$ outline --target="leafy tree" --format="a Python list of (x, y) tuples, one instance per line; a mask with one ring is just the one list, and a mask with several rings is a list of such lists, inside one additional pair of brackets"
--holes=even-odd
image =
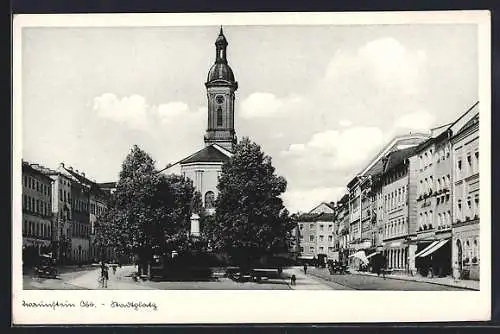
[(288, 212), (284, 207), (282, 200), (279, 196), (286, 190), (286, 179), (274, 174), (275, 170), (271, 163), (271, 158), (262, 152), (260, 146), (252, 142), (246, 137), (236, 146), (234, 154), (230, 160), (223, 165), (218, 187), (219, 193), (216, 203), (216, 212), (213, 220), (207, 230), (211, 237), (214, 249), (227, 253), (234, 262), (242, 266), (249, 266), (257, 260), (265, 256), (288, 251), (292, 237), (291, 232), (294, 226)]
[(98, 245), (115, 247), (118, 253), (132, 254), (137, 256), (142, 269), (146, 267), (154, 252), (159, 253), (168, 253), (176, 249), (179, 253), (189, 249), (190, 241), (189, 234), (194, 188), (190, 180), (178, 175), (167, 175), (159, 174), (154, 165), (153, 159), (136, 145), (135, 145), (123, 163), (116, 191), (106, 213), (99, 217), (96, 226), (96, 241)]

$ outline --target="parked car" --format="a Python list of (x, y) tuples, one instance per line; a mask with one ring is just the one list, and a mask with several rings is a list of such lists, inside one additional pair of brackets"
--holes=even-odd
[(34, 276), (39, 277), (56, 278), (58, 274), (58, 270), (56, 266), (55, 265), (55, 259), (53, 259), (51, 255), (45, 254), (41, 254), (38, 259), (38, 263), (34, 266)]

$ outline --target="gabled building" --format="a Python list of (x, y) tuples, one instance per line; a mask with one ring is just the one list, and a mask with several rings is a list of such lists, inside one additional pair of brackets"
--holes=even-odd
[(451, 137), (452, 155), (452, 163), (454, 167), (452, 189), (453, 201), (452, 232), (453, 236), (452, 245), (453, 273), (456, 278), (479, 280), (480, 268), (480, 187), (479, 172), (480, 168), (479, 151), (479, 107), (477, 102), (454, 126), (453, 137)]
[(456, 197), (452, 192), (455, 167), (458, 168), (458, 164), (454, 166), (452, 154), (452, 139), (468, 121), (474, 117), (474, 111), (477, 106), (477, 102), (474, 106), (452, 123), (442, 127), (433, 129), (433, 137), (419, 146), (415, 153), (414, 159), (417, 166), (417, 225), (416, 238), (417, 248), (415, 256), (415, 263), (417, 271), (424, 276), (446, 276), (452, 274), (452, 240), (453, 202)]
[(350, 226), (349, 230), (350, 238), (350, 254), (362, 250), (366, 252), (371, 253), (377, 249), (374, 243), (375, 235), (379, 234), (376, 227), (377, 219), (373, 217), (376, 210), (375, 199), (381, 194), (371, 190), (374, 179), (383, 172), (384, 164), (384, 160), (390, 153), (416, 146), (428, 139), (430, 135), (424, 134), (417, 133), (397, 136), (382, 149), (370, 162), (364, 169), (349, 182), (347, 186), (349, 194), (349, 210)]
[[(311, 261), (315, 259), (323, 259), (323, 261), (330, 259), (338, 260), (338, 252), (335, 248), (335, 242), (334, 238), (336, 235), (334, 223), (335, 223), (335, 213), (331, 209), (332, 204), (329, 206), (323, 206), (319, 205), (307, 213), (299, 215), (297, 219), (298, 230), (295, 234), (298, 239), (299, 249), (298, 260)], [(319, 210), (320, 207), (324, 207), (326, 212)]]
[(43, 253), (47, 254), (53, 251), (52, 237), (54, 228), (52, 212), (52, 179), (40, 171), (38, 165), (22, 161), (22, 243), (23, 255), (22, 253), (23, 264), (30, 265), (37, 262), (37, 257)]
[(107, 247), (100, 249), (94, 244), (96, 230), (95, 225), (99, 216), (103, 214), (107, 209), (109, 200), (110, 192), (104, 190), (94, 181), (86, 177), (85, 173), (66, 166), (61, 163), (60, 168), (61, 172), (70, 177), (72, 181), (71, 186), (71, 201), (73, 216), (71, 227), (72, 252), (70, 257), (72, 261), (77, 263), (97, 261), (102, 258), (108, 260), (112, 260), (114, 256), (112, 249)]
[(413, 241), (415, 234), (415, 227), (414, 220), (416, 209), (415, 203), (416, 197), (416, 189), (415, 185), (416, 167), (410, 160), (415, 151), (416, 147), (412, 147), (392, 152), (385, 157), (383, 171), (379, 176), (376, 189), (379, 189), (378, 213), (382, 216), (376, 220), (379, 237), (376, 241), (387, 259), (387, 266), (394, 271), (409, 273), (409, 271), (414, 265), (413, 260), (416, 246)]
[(335, 211), (335, 203), (332, 202), (328, 203), (322, 202), (314, 208), (309, 212), (310, 214), (319, 213), (334, 213)]
[(349, 235), (350, 237), (349, 230), (350, 225), (349, 212), (349, 195), (345, 194), (337, 203), (336, 208), (334, 227), (335, 227), (334, 242), (334, 251), (338, 251), (338, 257), (340, 262), (345, 263), (348, 261), (349, 251)]

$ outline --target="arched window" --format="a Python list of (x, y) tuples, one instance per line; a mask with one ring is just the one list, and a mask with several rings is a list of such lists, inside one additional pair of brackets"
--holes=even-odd
[(217, 110), (217, 126), (222, 126), (223, 124), (222, 108), (219, 106)]
[(214, 192), (210, 191), (208, 191), (205, 195), (205, 208), (208, 209), (214, 208), (215, 204), (215, 197)]

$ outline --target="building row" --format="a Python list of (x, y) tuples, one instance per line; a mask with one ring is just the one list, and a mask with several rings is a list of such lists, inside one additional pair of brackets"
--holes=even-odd
[[(299, 257), (305, 260), (322, 258), (342, 261), (357, 267), (358, 261), (369, 262), (379, 254), (385, 255), (388, 268), (401, 274), (431, 276), (452, 276), (459, 278), (479, 280), (480, 257), (479, 246), (479, 103), (477, 102), (457, 119), (450, 123), (431, 130), (431, 134), (412, 134), (396, 137), (374, 157), (370, 163), (347, 184), (347, 192), (337, 203), (323, 203), (308, 213), (299, 216), (296, 234), (299, 246)], [(358, 260), (356, 254), (364, 253), (366, 260)]]
[(95, 226), (98, 216), (104, 213), (115, 185), (110, 183), (99, 184), (86, 177), (84, 173), (65, 166), (62, 162), (56, 171), (36, 164), (22, 161), (22, 225), (23, 247), (23, 263), (28, 265), (36, 262), (39, 255), (44, 254), (50, 254), (60, 264), (79, 263), (86, 263), (102, 258), (111, 259), (113, 255), (110, 248), (98, 249), (94, 244)]

